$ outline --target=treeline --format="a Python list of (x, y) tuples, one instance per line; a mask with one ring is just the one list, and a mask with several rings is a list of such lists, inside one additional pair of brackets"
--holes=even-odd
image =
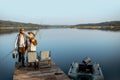
[(6, 21), (0, 20), (0, 33), (6, 33), (18, 31), (21, 27), (23, 27), (27, 30), (33, 30), (40, 29), (55, 28), (71, 28), (86, 29), (96, 29), (105, 30), (120, 31), (120, 21), (112, 21), (108, 22), (96, 23), (84, 24), (70, 25), (44, 25), (29, 23), (24, 23), (20, 22)]
[(28, 23), (16, 22), (10, 21), (6, 21), (0, 20), (0, 27), (16, 27), (17, 28), (22, 27), (33, 28), (31, 29), (36, 28), (56, 28), (67, 27), (64, 25), (46, 25), (38, 24)]
[(69, 26), (72, 28), (86, 29), (94, 29), (107, 30), (116, 31), (120, 31), (120, 21), (111, 21), (109, 22), (95, 23), (85, 24), (81, 24)]
[(104, 22), (98, 23), (94, 23), (82, 24), (78, 24), (74, 26), (120, 26), (120, 21), (108, 21), (110, 22)]
[(10, 21), (6, 21), (0, 20), (0, 33), (8, 33), (12, 32), (19, 31), (20, 28), (23, 27), (26, 29), (24, 30), (32, 30), (41, 29), (54, 28), (64, 28), (67, 26), (59, 25), (44, 25), (38, 24), (28, 23), (16, 22)]
[(28, 23), (16, 22), (10, 21), (6, 21), (0, 20), (0, 33), (6, 33), (18, 31), (22, 26), (23, 28), (24, 26), (25, 30), (30, 30), (41, 29), (54, 28), (65, 28), (69, 26), (61, 25), (44, 25), (38, 24)]
[(40, 25), (38, 24), (26, 23), (19, 22), (7, 21), (0, 20), (0, 33), (6, 33), (18, 31), (21, 27), (24, 27), (26, 31), (27, 30), (34, 30), (43, 28), (47, 28), (49, 26)]
[(42, 27), (42, 25), (35, 24), (29, 23), (24, 23), (18, 22), (8, 21), (4, 21), (0, 20), (0, 27), (33, 27), (31, 28), (38, 27)]

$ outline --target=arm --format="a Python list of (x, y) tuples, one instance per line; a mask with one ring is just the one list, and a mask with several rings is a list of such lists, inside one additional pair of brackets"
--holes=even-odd
[(33, 40), (32, 41), (33, 45), (36, 46), (37, 44), (37, 40), (35, 39)]

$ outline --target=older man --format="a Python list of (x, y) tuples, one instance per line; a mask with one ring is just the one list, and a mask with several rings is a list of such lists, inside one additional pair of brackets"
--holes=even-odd
[(27, 44), (27, 36), (26, 36), (24, 28), (21, 28), (19, 34), (17, 36), (15, 43), (15, 50), (18, 49), (19, 56), (18, 61), (19, 62), (21, 63), (22, 61), (22, 66), (25, 67), (24, 61), (25, 61), (24, 55), (25, 55)]

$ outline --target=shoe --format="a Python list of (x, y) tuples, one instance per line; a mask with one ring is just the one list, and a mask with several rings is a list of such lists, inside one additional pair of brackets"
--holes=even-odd
[(22, 65), (22, 67), (27, 67), (24, 65)]

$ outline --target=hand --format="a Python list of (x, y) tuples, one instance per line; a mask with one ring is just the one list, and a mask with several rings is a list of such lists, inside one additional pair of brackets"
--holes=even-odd
[(32, 43), (33, 42), (36, 40), (32, 39)]
[(16, 50), (16, 48), (13, 49)]

